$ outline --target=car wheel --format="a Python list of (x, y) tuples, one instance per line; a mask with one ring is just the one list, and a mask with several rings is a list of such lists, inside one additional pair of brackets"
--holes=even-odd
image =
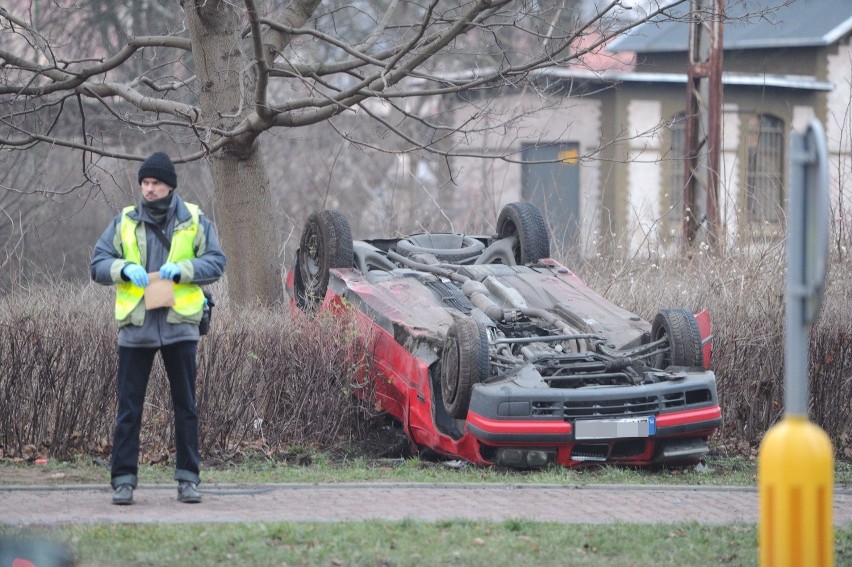
[(444, 344), (441, 361), (441, 392), (444, 405), (448, 413), (454, 418), (463, 419), (467, 413), (471, 397), (473, 385), (481, 381), (489, 375), (489, 357), (486, 327), (472, 318), (459, 318), (450, 326)]
[(430, 254), (435, 256), (438, 260), (449, 263), (459, 263), (477, 256), (485, 249), (484, 243), (470, 236), (455, 234), (435, 233), (437, 234), (418, 234), (399, 240), (396, 245), (396, 250), (401, 254), (407, 257), (411, 257), (418, 254)]
[(703, 365), (703, 351), (699, 328), (694, 315), (686, 308), (669, 308), (662, 310), (656, 315), (652, 324), (652, 340), (656, 341), (667, 337), (669, 350), (656, 356), (653, 364), (655, 368), (663, 369), (672, 366), (698, 367)]
[(514, 250), (515, 261), (519, 264), (531, 264), (550, 256), (550, 236), (545, 220), (540, 210), (535, 204), (528, 202), (514, 202), (503, 207), (497, 221), (497, 232), (500, 239), (514, 236), (518, 237), (518, 243)]
[(325, 296), (329, 281), (329, 269), (334, 268), (345, 268), (352, 267), (354, 263), (353, 245), (350, 226), (345, 216), (337, 211), (323, 210), (311, 214), (307, 220), (301, 236), (297, 260), (297, 266), (300, 283), (298, 293), (301, 300), (298, 304), (303, 308), (312, 309), (321, 304)]

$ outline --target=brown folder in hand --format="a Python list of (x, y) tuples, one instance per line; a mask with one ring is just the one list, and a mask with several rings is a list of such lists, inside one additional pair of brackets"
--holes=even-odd
[(169, 307), (174, 306), (175, 302), (174, 291), (174, 282), (171, 280), (161, 279), (158, 272), (148, 273), (149, 279), (149, 284), (144, 289), (144, 297), (146, 309), (147, 310), (163, 307)]

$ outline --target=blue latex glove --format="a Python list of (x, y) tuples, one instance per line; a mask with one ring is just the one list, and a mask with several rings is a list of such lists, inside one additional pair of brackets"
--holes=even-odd
[(127, 278), (134, 284), (140, 287), (144, 287), (148, 285), (149, 281), (148, 275), (145, 269), (143, 269), (139, 264), (131, 263), (125, 266), (122, 271)]
[(160, 269), (159, 274), (162, 279), (175, 280), (176, 276), (179, 276), (181, 272), (177, 264), (171, 262), (163, 264)]

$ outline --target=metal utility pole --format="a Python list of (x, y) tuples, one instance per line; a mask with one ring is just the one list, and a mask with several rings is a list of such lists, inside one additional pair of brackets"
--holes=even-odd
[[(691, 0), (689, 23), (688, 71), (685, 133), (686, 137), (683, 240), (687, 247), (693, 246), (696, 242), (705, 239), (715, 252), (720, 248), (718, 198), (721, 132), (721, 111), (723, 96), (722, 82), (723, 50), (724, 0)], [(703, 224), (706, 234), (699, 234)]]

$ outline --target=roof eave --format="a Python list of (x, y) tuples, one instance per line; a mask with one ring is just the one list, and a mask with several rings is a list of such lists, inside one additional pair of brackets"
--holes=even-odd
[[(619, 83), (686, 84), (688, 77), (686, 73), (652, 73), (629, 71), (607, 71), (598, 73), (584, 70), (572, 70), (560, 68), (541, 69), (537, 74), (542, 77), (550, 77), (564, 79), (572, 79)], [(821, 81), (808, 76), (756, 74), (733, 73), (722, 73), (723, 85), (738, 86), (769, 87), (811, 91), (829, 92), (835, 88), (835, 84), (825, 81)]]

